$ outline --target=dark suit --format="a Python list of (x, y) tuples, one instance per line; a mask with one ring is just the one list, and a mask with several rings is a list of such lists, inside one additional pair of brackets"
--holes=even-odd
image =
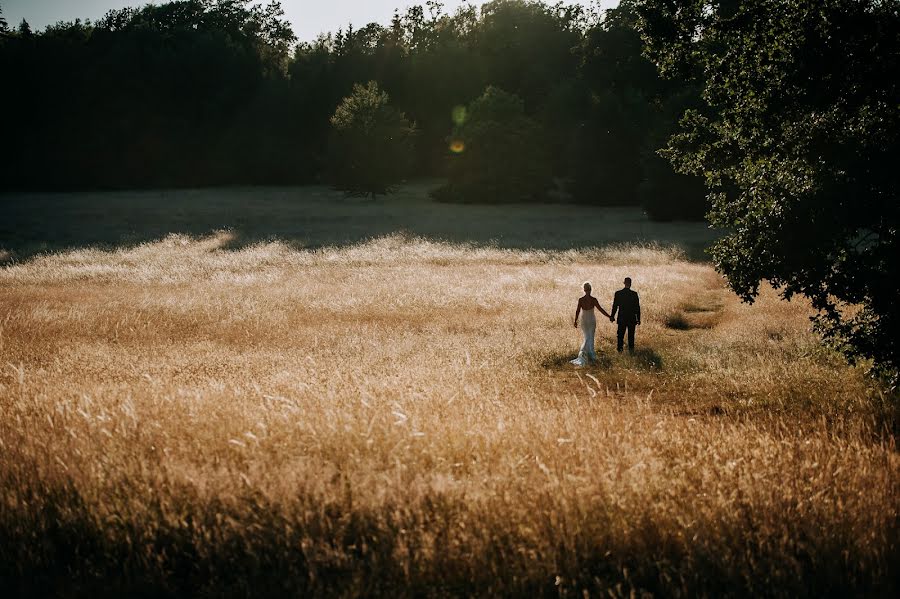
[(625, 333), (628, 333), (628, 343), (629, 349), (632, 353), (634, 350), (635, 329), (637, 324), (640, 324), (641, 317), (640, 310), (640, 306), (638, 294), (629, 288), (623, 288), (615, 293), (611, 316), (615, 317), (618, 311), (617, 350), (621, 352), (623, 349)]

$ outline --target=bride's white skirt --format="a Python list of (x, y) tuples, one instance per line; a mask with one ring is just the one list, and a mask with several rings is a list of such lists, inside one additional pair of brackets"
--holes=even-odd
[(595, 344), (596, 316), (593, 310), (586, 310), (581, 312), (581, 319), (580, 326), (583, 336), (583, 343), (581, 347), (577, 358), (570, 361), (573, 364), (580, 366), (595, 362), (597, 358), (594, 348)]

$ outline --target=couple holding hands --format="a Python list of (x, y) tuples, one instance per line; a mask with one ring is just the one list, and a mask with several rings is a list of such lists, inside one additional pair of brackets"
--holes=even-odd
[(640, 306), (638, 294), (631, 289), (632, 280), (628, 276), (624, 281), (624, 288), (615, 293), (611, 314), (606, 312), (600, 305), (597, 299), (591, 295), (592, 285), (586, 281), (583, 286), (585, 294), (578, 301), (575, 316), (574, 327), (579, 327), (579, 314), (581, 318), (581, 328), (584, 338), (578, 357), (570, 362), (579, 366), (596, 361), (596, 355), (594, 347), (594, 339), (596, 327), (596, 316), (594, 308), (598, 309), (603, 315), (609, 318), (610, 322), (614, 322), (618, 312), (617, 350), (622, 353), (624, 346), (624, 339), (627, 332), (629, 352), (634, 353), (635, 327), (640, 324)]

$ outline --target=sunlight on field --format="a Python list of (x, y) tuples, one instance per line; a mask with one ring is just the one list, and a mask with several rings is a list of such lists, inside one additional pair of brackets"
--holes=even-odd
[[(0, 268), (0, 486), (4, 491), (0, 522), (2, 577), (44, 576), (47, 585), (183, 592), (389, 594), (628, 594), (632, 588), (667, 595), (729, 592), (740, 594), (885, 593), (896, 581), (900, 459), (884, 427), (881, 401), (861, 373), (822, 348), (809, 330), (807, 305), (782, 302), (769, 290), (753, 308), (740, 304), (708, 265), (687, 262), (674, 250), (650, 246), (571, 251), (519, 250), (437, 243), (394, 235), (347, 247), (299, 251), (276, 241), (228, 251), (226, 233), (198, 239), (179, 236), (118, 251), (74, 250)], [(615, 355), (612, 324), (598, 324), (600, 365), (578, 371), (568, 364), (580, 341), (571, 321), (581, 282), (589, 279), (605, 308), (625, 275), (633, 278), (645, 309), (635, 357)]]

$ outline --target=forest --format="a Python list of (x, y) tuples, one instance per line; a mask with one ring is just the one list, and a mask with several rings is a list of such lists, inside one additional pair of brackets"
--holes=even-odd
[(547, 201), (548, 191), (559, 189), (576, 201), (602, 205), (642, 205), (652, 217), (699, 219), (707, 209), (702, 179), (677, 173), (659, 153), (685, 110), (700, 104), (700, 85), (692, 76), (662, 77), (644, 53), (635, 5), (629, 0), (604, 13), (583, 6), (507, 0), (464, 6), (451, 15), (436, 0), (396, 13), (389, 24), (351, 25), (311, 42), (298, 42), (277, 1), (261, 7), (242, 0), (179, 0), (171, 3), (110, 11), (99, 21), (60, 22), (36, 32), (25, 22), (1, 26), (0, 67), (5, 79), (4, 114), (15, 115), (7, 124), (0, 165), (4, 188), (58, 190), (300, 184), (329, 180), (331, 114), (356, 85), (374, 81), (415, 127), (415, 155), (400, 175), (411, 178), (453, 176), (454, 170), (479, 168), (477, 152), (463, 158), (453, 151), (451, 136), (461, 114), (490, 89), (510, 101), (494, 107), (507, 138), (499, 140), (508, 165), (529, 188), (520, 193), (473, 192), (464, 185), (441, 196), (452, 201)]

